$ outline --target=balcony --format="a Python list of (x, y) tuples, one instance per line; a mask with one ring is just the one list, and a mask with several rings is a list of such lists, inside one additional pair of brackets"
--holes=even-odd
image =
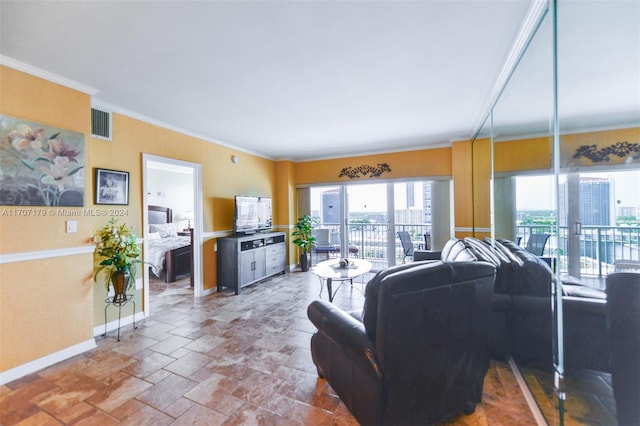
[[(358, 257), (366, 259), (372, 262), (379, 269), (389, 265), (389, 260), (387, 254), (387, 242), (389, 227), (387, 223), (363, 223), (349, 222), (347, 226), (348, 238), (348, 246), (357, 248)], [(421, 224), (396, 224), (394, 233), (395, 249), (395, 264), (402, 263), (403, 255), (403, 251), (399, 240), (395, 234), (396, 231), (408, 231), (416, 248), (425, 246), (425, 234), (430, 235), (431, 225)], [(340, 246), (340, 227), (338, 223), (321, 223), (315, 228), (326, 228), (330, 229), (330, 240), (333, 245)]]
[[(615, 270), (615, 262), (622, 260), (640, 261), (640, 227), (582, 226), (580, 237), (581, 275), (597, 277), (604, 277)], [(390, 227), (385, 223), (360, 223), (350, 222), (347, 227), (349, 245), (358, 248), (358, 256), (370, 261), (381, 268), (389, 264), (387, 253), (387, 237)], [(568, 268), (566, 258), (568, 238), (568, 227), (561, 227), (559, 237), (555, 232), (555, 227), (550, 225), (528, 225), (526, 226), (516, 226), (516, 237), (522, 237), (523, 247), (531, 233), (547, 233), (551, 235), (545, 251), (545, 255), (557, 257), (559, 261), (558, 265), (560, 273), (567, 273)], [(424, 224), (396, 224), (396, 231), (404, 230), (410, 233), (413, 243), (416, 248), (423, 246), (425, 242), (424, 235), (430, 235), (431, 226)], [(336, 246), (340, 245), (339, 223), (322, 223), (317, 227), (330, 229), (331, 241)], [(403, 251), (400, 242), (394, 231), (395, 257), (395, 264), (402, 263)]]
[[(580, 236), (581, 275), (603, 277), (615, 271), (615, 262), (623, 260), (640, 261), (640, 227), (583, 226), (582, 225)], [(524, 244), (532, 233), (547, 233), (551, 235), (544, 254), (558, 258), (560, 273), (567, 273), (568, 268), (566, 255), (568, 244), (568, 227), (559, 227), (559, 235), (556, 235), (554, 226), (530, 225), (532, 226), (516, 226), (516, 237), (522, 237)]]

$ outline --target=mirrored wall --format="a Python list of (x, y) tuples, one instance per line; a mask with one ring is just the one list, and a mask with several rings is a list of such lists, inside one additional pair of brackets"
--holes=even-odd
[[(548, 276), (537, 278), (515, 290), (512, 315), (509, 319), (508, 351), (515, 361), (548, 424), (625, 424), (630, 418), (640, 424), (637, 408), (640, 396), (635, 395), (636, 412), (620, 401), (637, 391), (616, 379), (612, 360), (616, 358), (614, 338), (609, 328), (611, 304), (606, 287), (607, 276), (621, 270), (640, 273), (636, 265), (640, 259), (640, 24), (640, 1), (587, 1), (551, 0), (536, 12), (528, 23), (531, 30), (513, 67), (473, 144), (474, 172), (477, 182), (490, 180), (491, 235), (494, 240), (510, 240), (534, 254), (548, 265)], [(622, 348), (622, 356), (640, 361), (632, 346)], [(478, 167), (486, 157), (491, 164), (490, 168)], [(630, 318), (640, 318), (640, 312), (629, 313)], [(474, 186), (475, 197), (484, 197)]]

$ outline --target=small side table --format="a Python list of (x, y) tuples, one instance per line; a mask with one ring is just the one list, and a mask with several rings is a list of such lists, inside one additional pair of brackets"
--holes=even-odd
[(117, 341), (120, 341), (120, 329), (121, 311), (121, 307), (129, 303), (133, 303), (133, 328), (137, 329), (135, 321), (135, 311), (136, 311), (134, 298), (134, 294), (128, 294), (124, 295), (120, 294), (105, 299), (106, 306), (105, 307), (105, 333), (101, 336), (106, 336), (107, 332), (107, 308), (110, 306), (114, 306), (118, 308), (118, 326)]
[(339, 266), (340, 259), (331, 259), (319, 263), (311, 268), (311, 273), (319, 277), (321, 286), (319, 297), (321, 297), (323, 284), (326, 280), (329, 299), (332, 303), (335, 294), (332, 287), (333, 281), (343, 282), (348, 280), (353, 285), (353, 279), (370, 272), (372, 267), (371, 263), (363, 259), (349, 259), (350, 266), (341, 269)]

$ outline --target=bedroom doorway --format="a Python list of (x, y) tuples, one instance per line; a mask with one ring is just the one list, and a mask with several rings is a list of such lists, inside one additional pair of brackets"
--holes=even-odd
[[(147, 154), (143, 154), (143, 236), (147, 243), (151, 238), (159, 236), (157, 232), (150, 233), (150, 223), (157, 220), (150, 217), (150, 205), (154, 211), (160, 207), (168, 212), (167, 221), (173, 223), (177, 234), (187, 235), (192, 234), (191, 252), (193, 260), (190, 270), (193, 283), (193, 291), (195, 299), (203, 295), (202, 258), (202, 173), (200, 164)], [(144, 317), (150, 316), (153, 302), (150, 296), (150, 268), (145, 266), (143, 277)], [(151, 253), (147, 252), (149, 244), (144, 244), (144, 260), (151, 259)], [(163, 273), (163, 281), (167, 271), (165, 267)], [(178, 253), (185, 248), (173, 250)], [(157, 179), (165, 181), (159, 185)], [(154, 231), (158, 231), (158, 226), (154, 226)], [(161, 260), (159, 266), (164, 264)]]

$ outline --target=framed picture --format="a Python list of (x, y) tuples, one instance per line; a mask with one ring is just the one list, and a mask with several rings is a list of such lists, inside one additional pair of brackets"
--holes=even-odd
[(85, 184), (85, 135), (81, 133), (19, 118), (0, 114), (0, 206), (21, 206), (80, 207), (84, 206)]
[(127, 172), (96, 168), (95, 171), (94, 184), (95, 204), (118, 205), (129, 205), (129, 173)]

